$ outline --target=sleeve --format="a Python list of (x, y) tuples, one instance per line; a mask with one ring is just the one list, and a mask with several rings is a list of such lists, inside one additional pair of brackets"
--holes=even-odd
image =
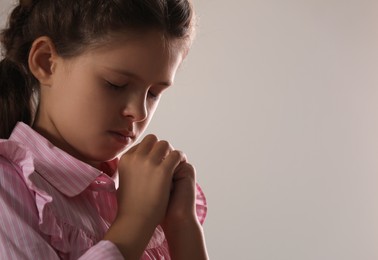
[[(39, 218), (33, 192), (29, 189), (23, 179), (19, 174), (13, 164), (0, 155), (0, 206), (1, 210), (0, 215), (0, 259), (42, 259), (57, 260), (61, 258), (48, 242), (49, 240), (39, 229)], [(99, 259), (104, 259), (121, 260), (123, 258), (117, 247), (111, 241), (101, 241), (92, 247), (83, 255), (79, 259), (83, 260), (88, 259), (92, 260)]]
[(107, 259), (118, 260), (122, 260), (124, 259), (122, 255), (114, 243), (111, 242), (106, 240), (102, 240), (97, 244), (89, 249), (83, 256), (78, 259), (82, 260), (91, 259), (91, 260), (96, 259)]
[(202, 189), (198, 183), (196, 183), (196, 209), (197, 217), (201, 224), (202, 226), (207, 216), (207, 209), (208, 209), (206, 197)]

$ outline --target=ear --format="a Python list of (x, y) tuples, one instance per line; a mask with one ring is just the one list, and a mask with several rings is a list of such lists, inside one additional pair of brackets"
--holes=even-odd
[(31, 49), (29, 53), (28, 62), (30, 71), (39, 82), (41, 86), (50, 86), (52, 83), (52, 77), (54, 70), (58, 57), (55, 47), (52, 41), (49, 37), (44, 36), (36, 39), (33, 43)]

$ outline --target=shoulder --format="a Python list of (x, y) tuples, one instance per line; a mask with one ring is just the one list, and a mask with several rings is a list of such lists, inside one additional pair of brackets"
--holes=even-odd
[(17, 194), (17, 192), (21, 192), (23, 190), (28, 190), (24, 176), (29, 174), (34, 171), (34, 167), (33, 158), (30, 152), (24, 147), (19, 143), (13, 141), (7, 140), (0, 140), (0, 183), (1, 193), (6, 191)]
[(33, 157), (31, 152), (22, 144), (18, 142), (10, 140), (1, 140), (0, 138), (0, 166), (5, 167), (10, 167), (16, 169), (18, 168), (33, 167)]
[(39, 214), (33, 190), (28, 185), (24, 173), (33, 170), (32, 158), (28, 155), (27, 151), (20, 145), (14, 142), (0, 140), (0, 224), (0, 259), (40, 259), (42, 254), (49, 259), (53, 259), (52, 256), (56, 254), (48, 245), (39, 227)]
[(0, 185), (1, 193), (5, 190), (13, 190), (17, 187), (22, 187), (26, 188), (24, 179), (22, 177), (17, 166), (17, 165), (12, 164), (14, 163), (1, 155), (0, 156)]

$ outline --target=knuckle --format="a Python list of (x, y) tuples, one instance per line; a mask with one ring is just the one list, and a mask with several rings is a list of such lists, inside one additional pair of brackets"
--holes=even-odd
[(148, 141), (157, 142), (158, 140), (157, 136), (153, 134), (149, 134), (145, 136), (144, 140)]
[(171, 151), (171, 155), (176, 157), (180, 157), (181, 155), (180, 151), (176, 150), (172, 150), (174, 151)]
[(180, 160), (182, 156), (181, 157), (181, 152), (177, 150), (172, 150), (174, 151), (171, 151), (169, 155), (171, 156), (176, 160)]
[(160, 140), (158, 143), (159, 146), (163, 148), (168, 149), (170, 146), (169, 142), (165, 140)]
[(195, 167), (191, 164), (189, 163), (187, 163), (187, 168), (191, 171), (195, 173), (196, 171)]
[(184, 152), (180, 150), (176, 150), (179, 154), (182, 159), (185, 160), (187, 159), (185, 158), (187, 158), (185, 153)]
[(185, 167), (186, 171), (186, 174), (191, 177), (191, 178), (195, 180), (196, 178), (196, 170), (194, 166), (192, 164), (186, 163)]

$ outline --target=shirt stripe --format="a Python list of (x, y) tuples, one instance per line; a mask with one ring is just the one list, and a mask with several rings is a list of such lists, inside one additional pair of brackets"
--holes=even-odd
[[(115, 218), (117, 210), (116, 189), (116, 168), (117, 161), (109, 162), (109, 168), (114, 170), (114, 176), (110, 177), (103, 172), (78, 160), (56, 147), (28, 126), (22, 123), (18, 123), (9, 139), (0, 141), (0, 259), (92, 259), (124, 259), (114, 243), (102, 239)], [(158, 226), (141, 259), (170, 259), (168, 247), (163, 230)], [(207, 210), (206, 200), (201, 189), (197, 184), (197, 195), (196, 202), (198, 219), (203, 223)]]

